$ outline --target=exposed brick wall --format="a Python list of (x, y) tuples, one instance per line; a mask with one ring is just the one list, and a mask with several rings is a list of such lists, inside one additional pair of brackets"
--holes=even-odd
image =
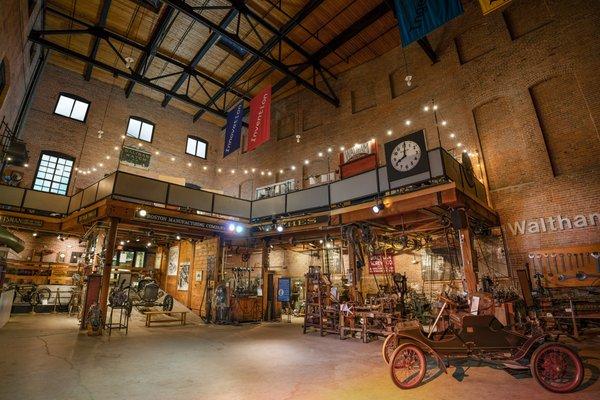
[[(121, 164), (121, 170), (156, 178), (163, 176), (177, 177), (206, 188), (213, 188), (214, 167), (203, 170), (204, 166), (214, 165), (216, 158), (221, 156), (221, 146), (217, 145), (220, 128), (205, 121), (193, 124), (190, 115), (172, 107), (162, 108), (160, 103), (145, 96), (133, 93), (128, 100), (121, 89), (94, 79), (88, 82), (76, 73), (48, 64), (45, 68), (33, 100), (21, 138), (26, 141), (30, 156), (30, 167), (24, 170), (24, 187), (31, 187), (40, 152), (44, 150), (53, 150), (75, 157), (75, 166), (88, 170), (94, 168), (98, 170), (88, 175), (75, 174), (71, 181), (70, 191), (83, 188), (99, 180), (105, 174), (117, 170), (119, 151), (130, 116), (139, 116), (155, 123), (152, 144), (127, 137), (124, 144), (136, 147), (142, 142), (141, 149), (152, 152), (150, 167), (146, 170)], [(60, 92), (66, 92), (85, 98), (91, 102), (85, 123), (54, 114), (54, 109)], [(209, 141), (208, 160), (185, 154), (187, 135), (199, 136)], [(105, 133), (98, 139), (98, 131), (101, 127)]]
[(0, 60), (4, 60), (6, 67), (6, 75), (7, 85), (0, 95), (0, 121), (4, 118), (10, 128), (13, 128), (35, 65), (35, 60), (39, 56), (40, 50), (36, 49), (30, 51), (32, 44), (27, 41), (28, 32), (34, 24), (39, 24), (38, 16), (40, 7), (40, 0), (29, 13), (28, 0), (7, 0), (0, 2)]
[[(225, 183), (225, 193), (237, 193), (239, 181), (252, 179), (255, 187), (293, 177), (300, 185), (313, 168), (302, 166), (303, 159), (317, 160), (317, 153), (331, 146), (335, 149), (375, 137), (380, 144), (390, 139), (386, 132), (393, 129), (393, 138), (424, 128), (429, 148), (438, 147), (437, 135), (432, 114), (423, 112), (422, 106), (433, 98), (438, 105), (441, 117), (449, 123), (441, 129), (441, 145), (450, 150), (460, 141), (464, 148), (479, 151), (481, 165), (488, 173), (491, 198), (503, 224), (518, 220), (563, 215), (587, 214), (600, 211), (600, 187), (598, 159), (600, 108), (600, 74), (600, 3), (580, 0), (567, 2), (555, 0), (539, 1), (514, 0), (506, 9), (483, 17), (476, 1), (465, 2), (465, 14), (429, 36), (441, 61), (433, 65), (416, 43), (404, 50), (413, 84), (410, 90), (404, 84), (405, 69), (402, 49), (397, 48), (378, 58), (343, 74), (333, 83), (342, 104), (337, 109), (304, 90), (275, 102), (274, 107), (298, 115), (295, 133), (277, 141), (276, 137), (253, 152), (231, 156), (220, 162), (224, 169), (253, 167), (274, 173), (270, 177), (257, 174), (253, 177), (234, 175)], [(522, 264), (522, 255), (531, 249), (600, 242), (600, 226), (508, 237), (509, 256), (512, 266)], [(361, 103), (377, 105), (366, 110), (352, 113), (352, 92), (363, 91), (372, 84), (374, 88), (370, 99), (361, 99)], [(303, 114), (319, 110), (323, 115), (320, 123), (305, 131)], [(563, 166), (554, 177), (551, 159), (558, 159)], [(332, 157), (332, 170), (337, 168), (337, 157)], [(302, 135), (300, 143), (296, 143), (295, 134)], [(456, 133), (456, 140), (448, 138), (450, 133)], [(311, 122), (320, 119), (311, 115)], [(275, 115), (272, 126), (277, 126)]]

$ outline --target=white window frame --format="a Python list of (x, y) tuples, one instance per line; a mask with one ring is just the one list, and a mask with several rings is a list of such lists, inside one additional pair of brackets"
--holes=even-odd
[(65, 154), (51, 151), (42, 151), (39, 160), (34, 179), (32, 188), (35, 190), (63, 195), (67, 195), (70, 182), (73, 172), (75, 159)]
[[(78, 96), (67, 93), (61, 92), (54, 108), (54, 114), (58, 115), (77, 121), (85, 123), (87, 118), (91, 102), (85, 99)], [(80, 116), (74, 115), (76, 111), (80, 111), (80, 108), (85, 106), (85, 110), (82, 117)]]
[[(207, 159), (208, 151), (208, 143), (206, 140), (196, 136), (188, 135), (187, 137), (186, 144), (185, 153), (202, 159)], [(204, 154), (200, 153), (199, 155), (199, 143), (202, 143), (204, 146)], [(192, 152), (189, 151), (190, 143), (193, 142), (194, 151)]]
[[(140, 117), (134, 116), (130, 116), (127, 126), (126, 131), (126, 135), (149, 143), (153, 142), (153, 136), (155, 125), (154, 123), (150, 121)], [(139, 128), (132, 127), (132, 122), (139, 123)], [(150, 129), (149, 138), (148, 137), (146, 129)]]

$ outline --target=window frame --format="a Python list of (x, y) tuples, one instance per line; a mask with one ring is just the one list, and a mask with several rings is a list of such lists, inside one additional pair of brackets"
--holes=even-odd
[[(188, 135), (186, 139), (185, 154), (193, 156), (202, 159), (207, 160), (208, 154), (209, 145), (208, 141), (202, 138), (192, 135)], [(198, 142), (200, 142), (204, 143), (206, 147), (205, 156), (204, 158), (200, 156), (195, 153), (193, 154), (188, 152), (188, 143), (190, 139), (195, 140), (196, 144), (195, 149), (197, 153), (197, 146)]]
[[(31, 186), (31, 189), (40, 192), (66, 196), (69, 192), (70, 187), (74, 171), (75, 171), (75, 164), (76, 158), (64, 153), (59, 152), (51, 150), (41, 150), (38, 161), (33, 178)], [(69, 173), (69, 177), (66, 189), (64, 194), (47, 191), (39, 189), (35, 189), (35, 185), (38, 178), (38, 175), (42, 160), (44, 155), (52, 156), (70, 161), (72, 161), (71, 171)], [(49, 182), (55, 182), (53, 179)]]
[[(128, 120), (127, 122), (125, 134), (128, 137), (132, 138), (148, 143), (152, 143), (153, 141), (155, 129), (156, 125), (151, 121), (141, 117), (133, 115), (130, 115)], [(139, 137), (141, 132), (142, 127), (142, 123), (145, 123), (152, 126), (152, 129), (150, 141), (148, 141)], [(140, 122), (141, 122), (140, 127), (137, 138), (136, 136), (134, 136), (130, 135), (128, 131), (129, 126), (132, 119), (134, 119)]]
[[(54, 115), (61, 117), (66, 118), (70, 120), (85, 124), (88, 116), (91, 105), (90, 101), (82, 97), (66, 92), (59, 92), (57, 100), (54, 106), (53, 116)], [(85, 113), (84, 119), (80, 120), (71, 116), (67, 116), (57, 113), (57, 108), (60, 101), (63, 96), (68, 98), (74, 100), (73, 107), (75, 106), (75, 101), (79, 101), (88, 105)], [(73, 109), (72, 107), (71, 112), (72, 116)]]

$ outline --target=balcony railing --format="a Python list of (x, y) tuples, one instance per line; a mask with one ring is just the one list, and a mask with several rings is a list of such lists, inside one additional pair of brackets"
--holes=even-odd
[(429, 171), (396, 182), (390, 187), (385, 166), (345, 179), (273, 197), (251, 201), (157, 180), (119, 171), (113, 173), (72, 196), (66, 196), (17, 187), (0, 185), (0, 204), (4, 209), (64, 216), (89, 206), (105, 198), (112, 198), (162, 207), (177, 208), (182, 210), (257, 221), (275, 216), (291, 215), (336, 208), (346, 205), (370, 201), (383, 195), (399, 191), (417, 190), (424, 185), (429, 186), (450, 181), (454, 181), (458, 189), (486, 205), (487, 199), (484, 186), (457, 161), (444, 150), (437, 148), (428, 151), (429, 159)]

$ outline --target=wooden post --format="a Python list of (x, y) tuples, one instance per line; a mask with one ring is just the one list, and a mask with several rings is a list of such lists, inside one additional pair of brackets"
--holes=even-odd
[(262, 287), (262, 308), (263, 320), (267, 321), (270, 320), (270, 316), (268, 312), (268, 282), (269, 258), (270, 248), (268, 239), (263, 239), (262, 244), (261, 267), (262, 278), (263, 282)]
[(100, 299), (100, 308), (102, 312), (102, 321), (106, 322), (107, 305), (110, 281), (110, 276), (112, 268), (112, 261), (116, 244), (116, 240), (118, 224), (118, 219), (114, 217), (110, 217), (110, 227), (107, 239), (105, 242), (105, 255), (102, 276)]
[(352, 301), (359, 301), (357, 294), (358, 289), (360, 284), (359, 279), (360, 279), (357, 268), (356, 261), (355, 245), (353, 241), (348, 241), (348, 255), (349, 265), (348, 267), (351, 274), (352, 280), (350, 288), (350, 297)]
[(473, 243), (473, 237), (469, 227), (459, 229), (459, 234), (461, 253), (465, 282), (466, 280), (466, 289), (469, 294), (474, 294), (477, 290), (477, 277), (475, 272), (477, 269), (477, 255)]

